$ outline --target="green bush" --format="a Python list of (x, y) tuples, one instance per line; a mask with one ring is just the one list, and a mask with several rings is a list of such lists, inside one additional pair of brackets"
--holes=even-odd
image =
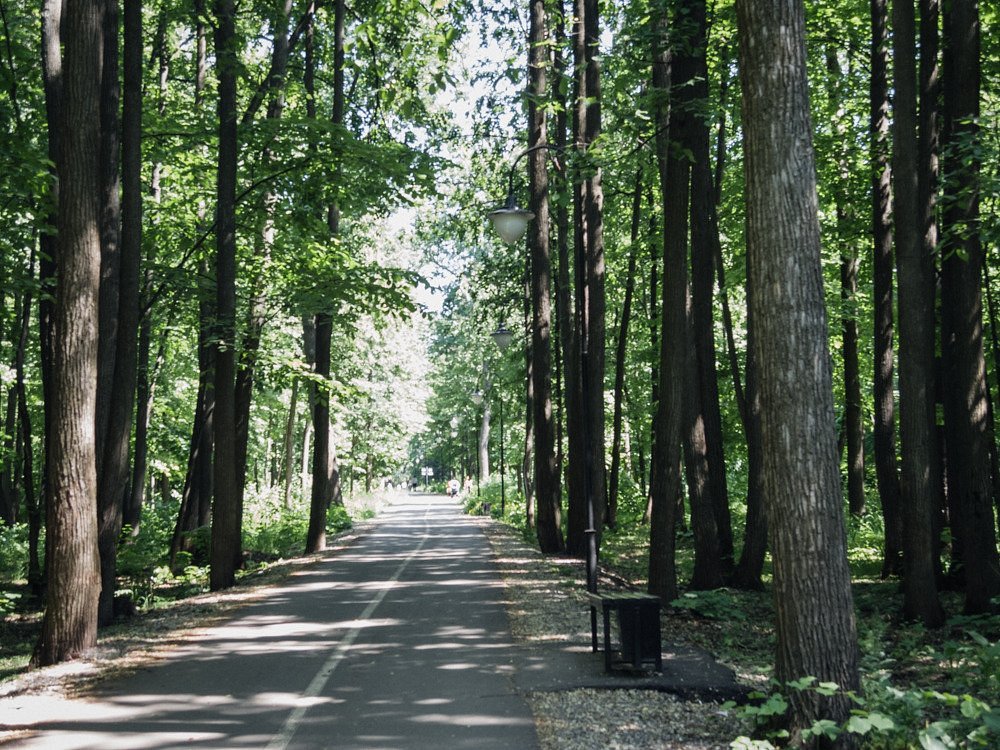
[[(958, 695), (930, 690), (899, 690), (883, 682), (867, 684), (865, 696), (844, 692), (854, 705), (847, 720), (841, 724), (821, 717), (803, 731), (803, 738), (835, 740), (844, 734), (857, 735), (864, 750), (909, 750), (916, 747), (925, 750), (963, 750), (977, 748), (994, 748), (1000, 746), (1000, 709), (972, 695)], [(784, 744), (789, 738), (788, 730), (780, 727), (790, 705), (789, 694), (807, 691), (830, 697), (841, 691), (835, 683), (821, 683), (811, 676), (781, 685), (775, 684), (771, 692), (750, 694), (751, 702), (740, 708), (729, 702), (725, 707), (732, 708), (754, 721), (766, 739), (736, 738), (729, 747), (741, 750), (767, 750)]]
[(16, 524), (10, 527), (0, 525), (0, 581), (11, 582), (22, 580), (27, 574), (28, 553), (27, 534), (27, 524)]
[(326, 529), (328, 534), (335, 534), (351, 528), (353, 524), (350, 516), (345, 506), (333, 505), (328, 509), (327, 518), (327, 525)]

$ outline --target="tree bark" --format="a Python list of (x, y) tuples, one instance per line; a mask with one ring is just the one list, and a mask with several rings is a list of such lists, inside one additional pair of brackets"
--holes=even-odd
[(663, 233), (663, 283), (659, 348), (659, 378), (652, 451), (649, 583), (649, 591), (668, 603), (677, 597), (677, 579), (675, 557), (676, 500), (681, 484), (681, 446), (683, 419), (683, 380), (688, 347), (685, 336), (687, 275), (686, 253), (688, 180), (689, 164), (686, 159), (678, 159), (675, 151), (670, 148), (670, 139), (679, 137), (673, 130), (675, 120), (666, 105), (666, 97), (671, 88), (671, 62), (666, 39), (667, 18), (656, 20), (657, 29), (654, 41), (653, 88), (657, 101), (655, 120), (657, 127), (656, 143), (664, 220)]
[[(47, 480), (49, 459), (54, 453), (51, 442), (55, 433), (53, 418), (55, 398), (55, 282), (58, 257), (58, 207), (60, 199), (57, 166), (61, 160), (61, 139), (63, 72), (61, 45), (61, 22), (64, 0), (43, 0), (41, 14), (42, 65), (48, 140), (47, 149), (50, 166), (50, 206), (54, 207), (44, 219), (48, 230), (40, 233), (38, 316), (40, 351), (40, 369), (43, 399), (43, 459), (40, 504), (48, 512), (51, 496)], [(46, 535), (45, 545), (46, 567), (48, 566), (49, 539)]]
[(939, 627), (944, 621), (944, 613), (938, 598), (935, 565), (937, 550), (932, 519), (941, 484), (936, 471), (939, 456), (935, 431), (934, 380), (934, 274), (933, 257), (924, 254), (919, 235), (916, 98), (915, 46), (915, 23), (912, 3), (901, 2), (893, 4), (894, 76), (893, 186), (896, 253), (898, 276), (900, 430), (901, 446), (901, 493), (903, 513), (904, 617), (921, 621), (928, 627)]
[[(583, 181), (574, 176), (572, 194), (573, 216), (573, 247), (572, 270), (574, 299), (571, 329), (567, 328), (567, 337), (564, 347), (569, 355), (566, 360), (566, 402), (569, 463), (568, 467), (567, 554), (584, 559), (588, 553), (587, 529), (591, 527), (588, 515), (590, 476), (588, 470), (587, 409), (584, 381), (588, 379), (583, 370), (586, 322), (586, 241), (584, 197), (586, 188)], [(586, 14), (585, 0), (574, 0), (574, 13), (571, 38), (573, 51), (572, 139), (579, 148), (585, 136), (587, 91), (584, 18)], [(567, 225), (566, 258), (567, 278), (565, 287), (568, 295), (570, 267), (568, 231)]]
[(876, 476), (885, 527), (883, 578), (903, 572), (903, 535), (902, 514), (895, 434), (893, 256), (891, 177), (889, 135), (889, 105), (888, 71), (889, 53), (887, 0), (870, 0), (871, 30), (870, 134), (872, 165), (872, 214), (874, 325), (873, 380), (874, 420), (873, 435)]
[[(705, 443), (707, 466), (707, 499), (715, 528), (713, 545), (720, 559), (710, 564), (728, 573), (733, 567), (733, 538), (728, 492), (720, 401), (719, 397), (713, 304), (713, 272), (714, 248), (718, 241), (718, 232), (714, 218), (714, 195), (710, 147), (710, 133), (706, 119), (696, 111), (691, 118), (687, 130), (690, 150), (694, 157), (691, 175), (691, 250), (691, 322), (694, 338), (694, 355), (697, 377), (696, 388)], [(704, 106), (709, 101), (707, 54), (708, 21), (705, 0), (689, 3), (689, 22), (693, 23), (692, 36), (686, 44), (693, 56), (694, 76), (691, 95), (695, 107)], [(722, 580), (713, 573), (704, 581), (713, 587)]]
[(632, 303), (634, 295), (642, 201), (642, 172), (641, 167), (637, 172), (633, 197), (629, 255), (625, 281), (626, 285), (616, 348), (613, 406), (613, 431), (608, 501), (605, 522), (611, 528), (616, 528), (621, 464), (626, 355)]
[(235, 0), (215, 0), (215, 46), (218, 83), (218, 110), (219, 132), (216, 220), (216, 333), (214, 346), (215, 356), (215, 432), (213, 477), (214, 491), (211, 537), (211, 565), (210, 586), (212, 591), (227, 588), (235, 584), (235, 574), (242, 561), (241, 537), (242, 521), (241, 494), (237, 479), (235, 396), (236, 237), (236, 196), (238, 141), (236, 114), (237, 72), (238, 61), (235, 46)]
[(299, 379), (296, 375), (293, 381), (288, 415), (284, 434), (283, 445), (284, 470), (283, 483), (283, 506), (287, 509), (292, 508), (291, 495), (291, 488), (294, 471), (294, 439), (297, 416), (297, 407)]
[[(329, 390), (317, 388), (313, 408), (314, 451), (310, 519), (306, 546), (307, 552), (316, 552), (325, 549), (326, 512), (331, 503), (340, 495), (339, 474), (330, 444)], [(343, 0), (335, 0), (334, 25), (335, 58), (334, 67), (334, 97), (332, 119), (334, 127), (342, 126), (344, 122), (345, 96), (344, 87), (344, 40), (345, 8)], [(319, 312), (315, 318), (316, 351), (315, 370), (317, 377), (324, 381), (330, 378), (330, 367), (332, 324), (332, 316), (326, 312)], [(339, 207), (334, 203), (328, 210), (328, 227), (331, 237), (339, 233)]]
[[(757, 591), (764, 590), (762, 578), (767, 549), (767, 524), (764, 495), (763, 464), (764, 459), (761, 429), (761, 409), (757, 370), (753, 355), (755, 327), (752, 318), (752, 310), (748, 309), (748, 344), (746, 370), (746, 385), (744, 427), (747, 445), (748, 461), (747, 509), (742, 552), (730, 582), (735, 588)], [(748, 289), (748, 297), (753, 293)]]
[[(142, 2), (137, 0), (124, 5), (124, 54), (121, 165), (122, 203), (117, 288), (116, 330), (111, 392), (104, 395), (110, 400), (99, 475), (100, 541), (102, 552), (102, 588), (99, 610), (99, 624), (108, 624), (113, 620), (117, 545), (123, 522), (124, 506), (128, 495), (130, 439), (137, 378), (137, 342), (140, 313), (139, 299), (142, 232), (141, 171), (143, 41), (142, 33)], [(116, 24), (118, 14), (109, 14)], [(117, 5), (117, 0), (109, 0), (109, 5)]]
[[(781, 683), (807, 676), (835, 683), (844, 690), (859, 690), (858, 651), (843, 518), (825, 309), (815, 172), (806, 67), (805, 12), (801, 0), (737, 0), (745, 153), (744, 175), (747, 188), (747, 234), (755, 360), (759, 368), (765, 492), (773, 554), (777, 646), (776, 677)], [(821, 717), (840, 723), (848, 718), (853, 704), (843, 692), (827, 698), (811, 691), (791, 692), (791, 743), (801, 742), (800, 732)]]
[(980, 32), (977, 2), (946, 4), (945, 31), (945, 136), (948, 142), (947, 189), (949, 197), (944, 214), (945, 228), (942, 269), (942, 347), (950, 506), (957, 511), (951, 519), (962, 541), (960, 563), (965, 585), (965, 614), (978, 614), (990, 611), (992, 598), (1000, 594), (1000, 575), (990, 467), (986, 370), (983, 340), (982, 279), (983, 251), (980, 234), (980, 165), (974, 155), (979, 142), (980, 86)]
[(536, 526), (539, 548), (543, 553), (552, 554), (563, 551), (561, 499), (559, 495), (559, 468), (556, 464), (554, 428), (552, 418), (552, 345), (551, 264), (549, 258), (549, 183), (547, 161), (548, 132), (545, 119), (545, 104), (547, 97), (548, 34), (544, 0), (530, 0), (531, 19), (528, 43), (528, 74), (529, 86), (528, 109), (528, 147), (536, 149), (528, 155), (528, 180), (531, 199), (529, 208), (535, 215), (535, 221), (529, 225), (528, 244), (531, 272), (531, 303), (532, 312), (531, 333), (532, 425), (535, 435), (535, 493), (537, 511)]
[[(39, 560), (39, 548), (42, 520), (42, 513), (35, 487), (31, 416), (27, 406), (25, 379), (25, 357), (31, 324), (31, 313), (32, 295), (30, 287), (25, 293), (22, 305), (18, 348), (15, 360), (15, 386), (17, 399), (18, 423), (22, 454), (21, 459), (22, 485), (28, 528), (28, 551), (27, 580), (33, 595), (38, 595), (41, 591), (43, 580), (43, 573)], [(35, 260), (35, 253), (33, 249), (29, 263), (29, 277), (34, 276)]]
[[(255, 260), (260, 264), (255, 270), (237, 371), (235, 403), (236, 417), (236, 458), (238, 487), (241, 494), (245, 493), (250, 419), (255, 368), (265, 319), (264, 277), (269, 264), (274, 240), (274, 208), (277, 198), (272, 188), (264, 192), (259, 209), (261, 224), (256, 237)], [(291, 0), (280, 0), (273, 21), (273, 42), (270, 74), (272, 78), (269, 88), (271, 96), (266, 115), (267, 121), (276, 122), (281, 118), (284, 107), (284, 96), (289, 50), (288, 30), (291, 7)], [(272, 157), (270, 148), (266, 146), (260, 159), (265, 168), (270, 164)]]
[(74, 658), (96, 645), (97, 605), (100, 586), (100, 562), (97, 544), (97, 489), (94, 417), (96, 408), (98, 304), (101, 247), (97, 197), (99, 188), (98, 132), (101, 71), (101, 5), (99, 0), (68, 0), (62, 37), (64, 42), (64, 69), (59, 170), (59, 240), (55, 316), (53, 434), (49, 437), (47, 525), (47, 561), (48, 599), (40, 636), (31, 661), (39, 667)]
[(833, 124), (836, 137), (835, 160), (838, 179), (833, 189), (837, 231), (837, 241), (840, 248), (840, 292), (842, 308), (841, 327), (845, 418), (844, 429), (846, 434), (848, 505), (852, 516), (859, 517), (866, 512), (866, 502), (864, 480), (864, 431), (858, 346), (857, 299), (859, 262), (855, 248), (848, 235), (851, 230), (853, 209), (847, 193), (850, 175), (846, 140), (845, 113), (838, 103), (842, 100), (837, 85), (844, 75), (837, 57), (837, 50), (831, 45), (826, 48), (827, 92), (831, 106), (836, 112), (836, 119)]
[(531, 273), (532, 331), (530, 376), (532, 380), (532, 425), (534, 433), (534, 485), (537, 511), (536, 531), (540, 549), (545, 554), (560, 553), (564, 548), (561, 526), (561, 502), (554, 444), (554, 429), (552, 413), (551, 300), (550, 296), (551, 272), (549, 245), (549, 205), (547, 164), (547, 131), (544, 105), (547, 99), (548, 34), (544, 0), (531, 0), (528, 67), (529, 83), (528, 115), (529, 123), (529, 148), (536, 148), (528, 157), (530, 203), (529, 208), (535, 215), (535, 221), (529, 224), (528, 245)]
[[(595, 571), (606, 502), (606, 466), (604, 384), (606, 351), (606, 336), (605, 251), (603, 233), (603, 203), (602, 170), (599, 164), (591, 164), (585, 185), (582, 217), (585, 224), (585, 262), (584, 315), (581, 342), (581, 368), (584, 372), (583, 391), (589, 440), (587, 467), (591, 508), (588, 512), (589, 527), (594, 530), (594, 544), (588, 543), (588, 556), (592, 557)], [(598, 140), (601, 133), (600, 37), (599, 0), (582, 0), (583, 61), (586, 97), (580, 104), (585, 123), (582, 146), (588, 157), (591, 144)]]

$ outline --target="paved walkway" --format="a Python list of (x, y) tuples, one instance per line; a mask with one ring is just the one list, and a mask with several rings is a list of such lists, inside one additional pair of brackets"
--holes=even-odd
[(161, 662), (121, 680), (104, 684), (88, 701), (61, 702), (58, 715), (43, 714), (28, 701), (15, 711), (0, 704), (0, 725), (25, 729), (27, 736), (3, 747), (76, 749), (253, 748), (258, 750), (422, 748), (526, 750), (538, 746), (531, 712), (512, 684), (516, 663), (521, 661), (511, 639), (502, 602), (502, 588), (484, 535), (453, 503), (443, 497), (414, 495), (393, 506), (371, 533), (319, 564), (303, 569), (226, 623), (200, 632)]

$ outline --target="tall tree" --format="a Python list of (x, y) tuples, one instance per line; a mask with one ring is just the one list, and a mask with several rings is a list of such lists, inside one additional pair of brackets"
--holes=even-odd
[[(759, 367), (765, 496), (772, 544), (777, 645), (776, 676), (782, 682), (809, 675), (851, 691), (859, 689), (858, 652), (841, 499), (821, 258), (816, 182), (806, 68), (805, 11), (802, 0), (741, 0), (737, 1), (745, 149), (746, 217), (755, 361)], [(846, 721), (853, 705), (843, 693), (827, 698), (805, 690), (791, 695), (792, 743), (806, 745), (800, 733), (820, 717)]]
[[(264, 190), (258, 206), (258, 227), (255, 237), (254, 270), (235, 382), (236, 438), (237, 479), (241, 494), (246, 490), (247, 454), (250, 431), (250, 417), (255, 374), (265, 319), (265, 280), (275, 239), (275, 209), (277, 198), (273, 185)], [(285, 104), (286, 73), (289, 56), (289, 19), (291, 11), (291, 0), (278, 0), (272, 17), (273, 41), (268, 86), (270, 98), (266, 114), (266, 121), (272, 125), (281, 119)], [(263, 150), (260, 161), (264, 171), (270, 167), (273, 160), (272, 148), (269, 143)]]
[[(100, 329), (97, 354), (97, 409), (94, 415), (96, 422), (98, 543), (101, 555), (101, 593), (97, 622), (103, 626), (113, 620), (118, 536), (121, 531), (121, 513), (126, 475), (123, 470), (127, 461), (131, 408), (129, 400), (129, 417), (122, 421), (119, 415), (112, 435), (111, 412), (118, 400), (110, 394), (125, 396), (114, 380), (119, 337), (118, 300), (121, 287), (121, 86), (118, 61), (120, 12), (117, 0), (105, 0), (100, 115), (101, 119), (100, 184), (101, 238), (101, 283), (98, 322)], [(111, 460), (115, 465), (105, 469), (108, 442), (112, 443)], [(122, 445), (127, 453), (124, 462), (115, 461)]]
[(625, 376), (628, 335), (632, 313), (640, 229), (643, 179), (641, 168), (637, 173), (633, 194), (628, 262), (625, 282), (626, 286), (616, 346), (612, 427), (613, 431), (612, 444), (612, 460), (610, 472), (606, 518), (607, 525), (612, 528), (616, 527), (622, 452), (622, 441), (625, 393)]
[(842, 104), (843, 98), (837, 85), (845, 76), (836, 48), (830, 45), (826, 47), (827, 91), (830, 107), (834, 114), (835, 151), (834, 158), (837, 179), (833, 188), (837, 235), (840, 259), (841, 330), (844, 396), (844, 430), (846, 434), (848, 503), (850, 513), (855, 516), (864, 515), (866, 503), (864, 480), (864, 429), (860, 373), (857, 304), (859, 261), (850, 233), (851, 217), (853, 210), (849, 197), (850, 171), (845, 119), (847, 115)]
[(210, 584), (213, 591), (234, 585), (236, 571), (241, 564), (242, 494), (237, 482), (235, 396), (236, 308), (236, 202), (238, 143), (236, 103), (238, 62), (236, 51), (234, 0), (217, 0), (214, 8), (216, 68), (218, 83), (218, 153), (216, 219), (216, 334), (213, 345), (215, 350), (215, 436), (213, 477), (214, 491), (211, 534), (211, 569)]
[[(102, 587), (99, 610), (99, 624), (108, 624), (113, 618), (117, 567), (116, 563), (117, 541), (121, 530), (129, 476), (129, 452), (137, 376), (137, 340), (139, 324), (139, 290), (142, 228), (141, 149), (142, 123), (142, 75), (143, 69), (142, 2), (125, 3), (123, 29), (124, 39), (123, 100), (121, 130), (121, 228), (116, 269), (114, 309), (110, 313), (116, 320), (110, 390), (101, 397), (110, 402), (103, 442), (103, 456), (99, 456), (98, 494), (102, 561)], [(106, 23), (117, 23), (117, 13), (106, 13)], [(106, 31), (105, 46), (112, 35)]]
[(673, 73), (667, 38), (668, 19), (665, 12), (654, 22), (652, 85), (656, 111), (656, 143), (663, 214), (662, 298), (658, 361), (658, 398), (654, 417), (650, 491), (651, 499), (650, 534), (649, 591), (667, 602), (677, 598), (677, 580), (675, 554), (676, 499), (681, 485), (680, 471), (685, 362), (688, 355), (685, 335), (687, 278), (686, 237), (689, 162), (670, 146), (675, 120), (667, 100)]
[(535, 494), (537, 507), (536, 531), (541, 551), (545, 553), (560, 553), (564, 546), (561, 527), (561, 502), (554, 446), (551, 371), (551, 268), (549, 248), (549, 197), (548, 193), (546, 108), (548, 51), (545, 0), (531, 0), (528, 67), (529, 85), (528, 113), (529, 123), (529, 168), (530, 209), (535, 215), (535, 221), (529, 225), (528, 244), (530, 259), (530, 274), (532, 321), (531, 361), (529, 370), (532, 381), (532, 426), (534, 433)]
[[(706, 114), (702, 111), (709, 104), (708, 75), (708, 17), (705, 0), (690, 3), (689, 20), (691, 27), (687, 44), (693, 57), (694, 77), (692, 84), (692, 99), (696, 108), (687, 131), (693, 160), (691, 176), (691, 322), (694, 339), (694, 358), (696, 366), (698, 399), (706, 449), (709, 511), (715, 528), (713, 545), (718, 548), (719, 562), (715, 565), (723, 570), (731, 570), (733, 562), (733, 540), (726, 473), (722, 420), (718, 384), (713, 307), (713, 262), (719, 241), (715, 213), (715, 188), (713, 184), (709, 128)], [(713, 572), (704, 580), (711, 586), (721, 579)]]
[(58, 258), (55, 310), (54, 384), (47, 486), (47, 604), (40, 637), (31, 661), (39, 667), (70, 659), (95, 645), (100, 574), (97, 540), (97, 488), (94, 416), (96, 407), (98, 304), (101, 247), (97, 197), (99, 188), (98, 146), (101, 69), (102, 4), (97, 0), (68, 0), (63, 17), (63, 91), (60, 126)]
[(575, 343), (580, 372), (576, 385), (580, 400), (580, 432), (583, 444), (575, 454), (570, 443), (570, 464), (576, 456), (582, 477), (576, 489), (582, 494), (573, 495), (574, 484), (571, 478), (567, 549), (571, 554), (594, 558), (589, 570), (596, 570), (596, 551), (599, 546), (600, 522), (604, 515), (606, 487), (605, 469), (603, 379), (605, 359), (605, 261), (604, 257), (602, 172), (590, 147), (601, 133), (601, 99), (599, 53), (599, 10), (597, 0), (575, 0), (575, 20), (573, 30), (573, 54), (576, 73), (573, 112), (574, 138), (581, 166), (574, 187), (575, 284), (576, 298), (575, 321)]
[(1000, 594), (1000, 575), (990, 467), (986, 371), (983, 340), (983, 317), (981, 288), (983, 253), (980, 232), (980, 169), (974, 154), (980, 138), (980, 29), (977, 1), (948, 3), (945, 7), (945, 136), (948, 142), (946, 172), (949, 176), (942, 267), (942, 350), (950, 507), (955, 511), (952, 520), (961, 543), (961, 566), (966, 590), (965, 610), (968, 615), (989, 611), (992, 598)]
[(889, 52), (887, 0), (870, 0), (871, 34), (870, 60), (871, 68), (870, 91), (870, 151), (872, 163), (872, 215), (874, 319), (873, 388), (874, 410), (873, 443), (877, 483), (885, 527), (883, 577), (901, 572), (903, 535), (899, 479), (896, 456), (894, 377), (893, 243), (891, 217), (892, 211), (889, 128), (889, 98), (888, 75)]
[(934, 258), (925, 253), (919, 235), (917, 137), (917, 108), (915, 24), (913, 3), (908, 1), (893, 3), (894, 71), (893, 178), (895, 238), (898, 278), (900, 430), (901, 446), (901, 494), (903, 506), (904, 614), (908, 619), (918, 619), (931, 628), (941, 625), (945, 618), (937, 594), (935, 557), (937, 549), (933, 531), (932, 514), (937, 503), (940, 481), (935, 475), (939, 464), (935, 429), (934, 384)]
[[(307, 551), (314, 552), (325, 548), (326, 511), (335, 497), (339, 496), (339, 473), (330, 443), (330, 393), (327, 387), (321, 386), (316, 389), (312, 415), (314, 439), (313, 468), (310, 521), (307, 537)], [(336, 0), (334, 8), (334, 96), (332, 120), (335, 129), (343, 129), (345, 111), (344, 62), (345, 6), (343, 0)], [(315, 316), (316, 352), (315, 373), (323, 384), (329, 379), (333, 317), (329, 311), (322, 311)], [(328, 208), (328, 228), (331, 236), (335, 238), (339, 234), (340, 206), (336, 202)]]

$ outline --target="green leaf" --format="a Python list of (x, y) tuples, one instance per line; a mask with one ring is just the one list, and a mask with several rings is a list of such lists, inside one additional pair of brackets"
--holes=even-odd
[(816, 682), (816, 678), (812, 676), (807, 676), (797, 680), (788, 682), (788, 686), (800, 691), (808, 689), (811, 686)]
[(872, 726), (879, 731), (887, 731), (895, 728), (895, 722), (889, 717), (873, 711), (868, 717), (868, 719)]
[(824, 696), (832, 696), (838, 693), (840, 689), (839, 685), (837, 683), (829, 682), (822, 682), (816, 687), (816, 692)]
[(867, 734), (871, 729), (873, 725), (871, 721), (868, 718), (860, 716), (851, 716), (846, 725), (846, 730), (851, 733), (863, 735)]
[(982, 715), (982, 720), (985, 726), (995, 733), (1000, 733), (1000, 709), (994, 709)]

